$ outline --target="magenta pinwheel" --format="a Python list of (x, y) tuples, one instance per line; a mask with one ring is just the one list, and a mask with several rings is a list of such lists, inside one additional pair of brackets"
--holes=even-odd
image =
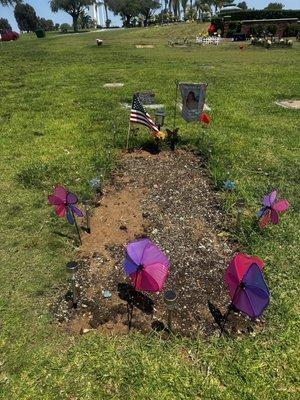
[(289, 202), (285, 199), (281, 199), (276, 202), (277, 193), (276, 189), (270, 193), (264, 196), (262, 201), (263, 207), (258, 211), (256, 215), (260, 219), (259, 224), (262, 229), (271, 221), (275, 225), (279, 223), (279, 213), (287, 210), (289, 206)]
[(51, 205), (54, 205), (56, 214), (60, 217), (66, 216), (67, 220), (70, 224), (76, 223), (74, 215), (75, 213), (79, 217), (83, 217), (83, 213), (74, 205), (78, 203), (78, 199), (75, 194), (68, 191), (65, 187), (59, 185), (54, 188), (54, 193), (48, 196), (48, 200)]
[(130, 277), (135, 289), (143, 291), (154, 292), (160, 291), (163, 287), (168, 273), (169, 261), (163, 252), (153, 243), (147, 238), (136, 240), (131, 242), (127, 245), (125, 262), (124, 266), (125, 272)]

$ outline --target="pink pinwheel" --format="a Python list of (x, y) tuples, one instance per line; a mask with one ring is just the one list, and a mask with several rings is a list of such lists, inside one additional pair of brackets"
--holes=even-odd
[(78, 203), (78, 199), (76, 195), (68, 191), (63, 186), (57, 185), (54, 190), (54, 193), (48, 196), (48, 200), (50, 204), (55, 206), (55, 210), (56, 214), (60, 217), (64, 217), (66, 214), (67, 220), (70, 224), (75, 224), (75, 219), (74, 214), (80, 217), (83, 217), (83, 213), (74, 205)]
[(269, 194), (265, 195), (262, 200), (263, 206), (256, 214), (260, 220), (259, 224), (261, 228), (264, 228), (271, 220), (273, 224), (279, 224), (279, 213), (287, 210), (289, 206), (289, 202), (285, 199), (281, 199), (276, 202), (277, 193), (276, 189)]
[(158, 247), (148, 239), (145, 238), (130, 242), (127, 246), (125, 262), (124, 266), (125, 272), (130, 277), (135, 289), (151, 292), (158, 292), (163, 288), (168, 272), (169, 263), (168, 259)]

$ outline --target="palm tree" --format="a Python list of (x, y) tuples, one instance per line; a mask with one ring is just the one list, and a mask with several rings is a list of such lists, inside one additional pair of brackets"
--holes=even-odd
[(181, 0), (181, 5), (183, 10), (184, 18), (185, 20), (186, 16), (186, 12), (187, 4), (188, 0)]
[(203, 12), (205, 12), (210, 11), (210, 7), (206, 0), (197, 0), (195, 1), (195, 5), (199, 18), (199, 19), (202, 23), (202, 18)]
[(108, 24), (108, 19), (109, 21), (108, 14), (108, 0), (103, 0), (104, 7), (105, 11), (106, 21), (106, 27)]
[(169, 6), (170, 4), (170, 2), (173, 8), (173, 12), (176, 17), (180, 17), (180, 0), (170, 0)]
[(218, 9), (220, 9), (223, 5), (227, 3), (228, 4), (233, 2), (233, 0), (213, 0), (212, 3), (214, 5), (215, 9), (215, 13), (217, 13)]

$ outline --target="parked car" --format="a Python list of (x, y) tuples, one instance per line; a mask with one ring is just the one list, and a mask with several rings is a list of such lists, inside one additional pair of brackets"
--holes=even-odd
[(16, 40), (18, 39), (20, 35), (16, 32), (15, 31), (3, 30), (1, 31), (0, 29), (0, 35), (1, 39), (0, 40), (3, 41), (9, 41)]

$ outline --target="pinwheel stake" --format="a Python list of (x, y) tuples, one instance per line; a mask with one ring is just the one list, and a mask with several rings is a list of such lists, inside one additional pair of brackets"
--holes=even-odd
[(78, 270), (78, 263), (74, 261), (72, 261), (67, 263), (66, 268), (67, 272), (71, 274), (71, 280), (72, 298), (73, 308), (77, 308), (77, 295), (76, 284), (75, 275)]
[(245, 199), (241, 198), (236, 201), (237, 215), (237, 226), (240, 226), (241, 220), (241, 216), (244, 209), (246, 205)]
[(79, 244), (82, 245), (82, 242), (79, 228), (73, 211), (72, 212), (71, 210), (74, 221), (74, 223), (78, 237), (79, 241)]
[(169, 332), (172, 332), (172, 316), (173, 312), (176, 308), (177, 300), (177, 295), (174, 291), (170, 290), (169, 290), (165, 292), (164, 297), (164, 302), (168, 311), (168, 321), (167, 323)]
[(86, 231), (89, 235), (91, 233), (90, 222), (90, 214), (91, 208), (90, 210), (89, 200), (84, 200), (83, 203), (85, 212), (86, 224)]

